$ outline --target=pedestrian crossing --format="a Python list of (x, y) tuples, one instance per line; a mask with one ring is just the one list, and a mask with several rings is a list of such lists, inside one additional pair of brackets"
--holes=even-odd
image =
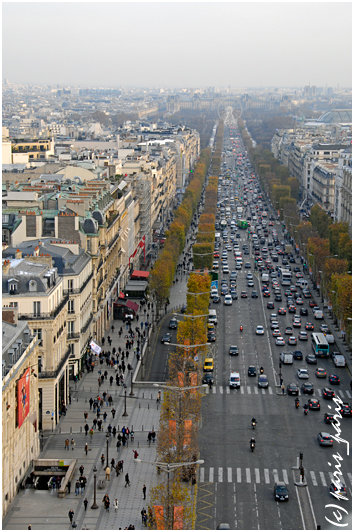
[[(250, 484), (254, 483), (259, 484), (263, 483), (268, 484), (284, 481), (287, 485), (293, 481), (293, 475), (285, 469), (278, 471), (278, 469), (243, 468), (221, 467), (199, 467), (199, 482), (218, 483), (230, 483), (234, 482), (237, 483)], [(315, 487), (321, 486), (328, 487), (333, 480), (333, 472), (323, 472), (307, 471), (305, 468), (305, 479), (309, 485), (310, 483)], [(345, 485), (352, 484), (352, 476), (350, 472), (340, 476), (341, 481)], [(294, 476), (298, 477), (298, 471), (296, 471)]]
[[(249, 395), (253, 394), (258, 395), (275, 395), (280, 394), (280, 388), (276, 388), (268, 387), (268, 389), (259, 388), (256, 386), (245, 385), (247, 386), (241, 386), (237, 389), (232, 389), (228, 386), (219, 386), (215, 385), (210, 388), (205, 388), (205, 394), (234, 394)], [(344, 401), (347, 401), (352, 398), (351, 391), (349, 390), (335, 390), (336, 394)], [(316, 396), (321, 398), (322, 396), (321, 388), (315, 389), (313, 396), (306, 394), (302, 394), (301, 389), (299, 390), (299, 396), (303, 396), (309, 399)]]

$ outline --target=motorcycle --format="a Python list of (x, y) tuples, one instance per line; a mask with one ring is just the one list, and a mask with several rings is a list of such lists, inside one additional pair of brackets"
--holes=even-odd
[(264, 372), (264, 371), (263, 367), (260, 367), (260, 374), (263, 374)]
[(252, 425), (253, 431), (256, 427), (256, 421), (252, 421)]
[(297, 398), (295, 401), (295, 406), (297, 410), (299, 407), (299, 401)]
[(254, 441), (250, 443), (250, 447), (252, 453), (253, 452), (255, 448), (255, 442)]
[(240, 326), (240, 332), (244, 331), (243, 330), (243, 326)]
[(307, 415), (308, 413), (308, 406), (306, 405), (304, 405), (304, 415)]

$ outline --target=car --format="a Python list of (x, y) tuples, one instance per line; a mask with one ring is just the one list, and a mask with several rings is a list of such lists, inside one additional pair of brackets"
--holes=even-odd
[(291, 313), (296, 313), (296, 309), (295, 305), (291, 304), (288, 307), (288, 312)]
[(169, 333), (165, 333), (161, 338), (161, 343), (169, 343), (171, 340), (171, 334)]
[(273, 337), (275, 337), (276, 338), (281, 336), (281, 333), (279, 329), (274, 329), (273, 332)]
[(318, 441), (320, 446), (333, 446), (333, 441), (332, 437), (329, 433), (325, 432), (321, 432), (319, 433), (318, 434)]
[(302, 351), (298, 350), (294, 350), (292, 354), (293, 354), (293, 358), (296, 360), (303, 360), (303, 355)]
[(274, 303), (272, 302), (268, 302), (267, 304), (267, 308), (270, 309), (274, 309)]
[(260, 374), (258, 378), (258, 388), (268, 388), (269, 384), (267, 376), (263, 374)]
[(187, 305), (185, 303), (180, 310), (180, 313), (184, 314), (185, 313), (187, 309)]
[(351, 417), (352, 415), (352, 408), (350, 404), (348, 403), (342, 403), (341, 407), (341, 411), (340, 412), (343, 417)]
[(234, 345), (232, 345), (231, 347), (230, 345), (229, 351), (229, 355), (238, 355), (239, 353), (238, 347)]
[(310, 300), (309, 303), (310, 308), (314, 308), (316, 305), (316, 303), (312, 300)]
[(276, 294), (275, 296), (275, 300), (276, 302), (280, 302), (282, 301), (282, 297), (281, 294)]
[(231, 528), (229, 524), (227, 523), (220, 523), (217, 527), (216, 529), (219, 530), (231, 530)]
[(255, 376), (257, 375), (257, 371), (255, 366), (252, 365), (248, 367), (248, 376)]
[(247, 298), (248, 296), (247, 291), (241, 291), (241, 298)]
[(276, 340), (275, 344), (278, 346), (284, 346), (285, 344), (285, 343), (284, 339), (280, 336), (281, 337), (276, 338)]
[(297, 345), (297, 340), (295, 336), (290, 336), (288, 339), (288, 345)]
[(340, 379), (338, 375), (332, 374), (328, 376), (329, 382), (329, 383), (333, 385), (333, 384), (338, 385), (340, 384)]
[(287, 387), (287, 391), (288, 395), (294, 395), (298, 396), (299, 392), (299, 390), (298, 386), (294, 383), (289, 383)]
[(214, 296), (213, 301), (214, 304), (218, 304), (222, 301), (221, 300), (220, 296)]
[(309, 364), (317, 364), (317, 359), (315, 355), (313, 354), (310, 354), (306, 355), (306, 362)]
[(320, 328), (320, 331), (324, 333), (328, 333), (329, 332), (329, 328), (327, 324), (323, 323)]
[(326, 424), (329, 424), (336, 423), (335, 414), (331, 413), (325, 413), (324, 416), (324, 420)]
[(246, 278), (248, 280), (252, 280), (253, 278), (253, 277), (252, 273), (247, 273)]
[(270, 293), (269, 290), (266, 290), (263, 292), (263, 296), (266, 297), (270, 297)]
[(309, 377), (308, 370), (305, 368), (299, 368), (297, 371), (297, 375), (299, 379), (308, 379)]
[(213, 358), (205, 358), (203, 370), (205, 371), (203, 372), (212, 372), (214, 369), (214, 365)]
[(251, 298), (258, 298), (258, 292), (256, 291), (252, 291), (251, 294)]
[(272, 320), (271, 323), (270, 327), (272, 330), (279, 329), (279, 327), (278, 320), (277, 322), (275, 318), (273, 322)]
[(279, 308), (278, 309), (278, 314), (281, 315), (286, 315), (286, 309), (282, 307), (281, 307)]
[(303, 305), (303, 301), (301, 297), (298, 297), (296, 300), (296, 304), (299, 305)]
[(213, 375), (212, 373), (204, 373), (202, 381), (202, 384), (209, 384), (213, 385), (214, 384), (214, 380)]
[(301, 326), (301, 320), (299, 319), (294, 319), (293, 322), (293, 327), (295, 327), (300, 328)]
[(306, 322), (305, 329), (308, 330), (312, 330), (310, 331), (314, 330), (314, 325), (312, 323), (308, 322), (307, 324)]
[[(303, 297), (307, 299), (311, 298), (312, 297), (311, 293), (306, 291), (306, 293), (305, 290), (303, 293)], [(307, 309), (307, 308), (302, 309), (305, 311), (306, 311), (306, 315), (308, 314)]]
[(209, 331), (207, 334), (207, 341), (210, 342), (215, 342), (216, 340), (216, 335), (214, 331)]
[(237, 297), (237, 293), (236, 291), (232, 291), (231, 289), (231, 294), (232, 300), (237, 300), (238, 296)]
[(300, 331), (298, 339), (302, 341), (307, 341), (308, 339), (308, 333), (307, 335), (306, 331)]
[(169, 323), (169, 328), (173, 330), (173, 329), (177, 329), (178, 323), (177, 319), (176, 318), (172, 318)]
[(289, 493), (285, 483), (285, 482), (280, 481), (282, 482), (276, 482), (274, 486), (274, 490), (273, 491), (275, 500), (278, 501), (282, 501), (287, 502), (289, 499)]
[(316, 369), (316, 376), (319, 378), (326, 378), (327, 374), (325, 369), (320, 367)]
[(253, 280), (248, 280), (247, 285), (249, 287), (254, 287), (254, 283)]
[(320, 410), (320, 401), (318, 399), (312, 398), (308, 401), (308, 404), (309, 410)]
[(228, 295), (225, 295), (224, 301), (224, 305), (232, 305), (232, 299), (231, 295), (227, 294)]
[(346, 489), (343, 483), (339, 481), (332, 481), (329, 488), (329, 493), (335, 497), (337, 499), (341, 497), (347, 498), (347, 494)]
[[(252, 268), (251, 267), (251, 263), (250, 262), (246, 262), (245, 264), (245, 268), (248, 269)], [(244, 250), (244, 254), (247, 254), (249, 254), (249, 252), (247, 249), (247, 253), (246, 252), (246, 250)]]
[(326, 387), (321, 390), (323, 398), (332, 400), (335, 396), (335, 392), (330, 388)]
[(303, 394), (312, 395), (314, 392), (314, 388), (313, 384), (309, 383), (310, 382), (306, 382), (302, 384), (301, 389), (301, 390)]
[(286, 335), (291, 335), (293, 334), (293, 330), (292, 327), (286, 327), (284, 332), (285, 332)]

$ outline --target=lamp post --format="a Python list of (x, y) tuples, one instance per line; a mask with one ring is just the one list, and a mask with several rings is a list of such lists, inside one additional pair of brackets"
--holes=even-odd
[(107, 431), (106, 436), (106, 467), (110, 466), (109, 465), (109, 455), (108, 457), (109, 449), (109, 434)]
[(94, 475), (94, 501), (91, 507), (91, 509), (98, 509), (98, 506), (96, 500), (96, 486), (97, 474), (97, 469), (94, 465), (93, 471)]
[(134, 392), (133, 391), (133, 370), (131, 370), (131, 390), (129, 395), (131, 396), (135, 396)]
[(122, 415), (123, 417), (127, 417), (128, 416), (126, 408), (126, 398), (127, 392), (125, 388), (124, 393), (124, 413)]
[(143, 460), (136, 458), (134, 462), (144, 463), (148, 463), (159, 467), (163, 471), (167, 473), (167, 529), (173, 529), (173, 520), (171, 520), (171, 512), (170, 489), (170, 472), (174, 472), (177, 469), (181, 467), (193, 465), (200, 465), (204, 463), (204, 460), (199, 460), (191, 462), (166, 463), (162, 462), (155, 462)]

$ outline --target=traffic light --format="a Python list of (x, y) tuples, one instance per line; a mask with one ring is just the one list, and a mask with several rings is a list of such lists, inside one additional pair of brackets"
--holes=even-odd
[(304, 453), (300, 452), (300, 460), (304, 459), (303, 458), (303, 454)]

